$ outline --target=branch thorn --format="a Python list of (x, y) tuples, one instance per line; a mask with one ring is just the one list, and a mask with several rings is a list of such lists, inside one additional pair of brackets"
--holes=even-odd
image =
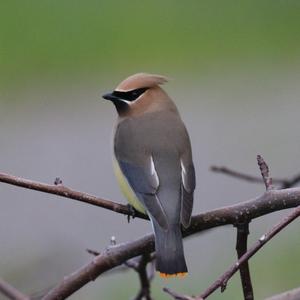
[(54, 185), (62, 185), (62, 179), (61, 181), (60, 177), (56, 177), (54, 183)]
[(116, 237), (115, 236), (111, 236), (110, 242), (111, 246), (115, 246), (116, 244)]
[(101, 253), (95, 250), (90, 249), (86, 249), (87, 252), (92, 255), (97, 256), (101, 254)]

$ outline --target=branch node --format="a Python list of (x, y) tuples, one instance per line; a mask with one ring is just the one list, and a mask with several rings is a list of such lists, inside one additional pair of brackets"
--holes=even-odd
[(240, 220), (233, 224), (233, 226), (237, 228), (238, 233), (245, 234), (249, 235), (249, 224), (251, 221), (251, 219), (246, 217), (242, 220)]
[(221, 292), (222, 293), (226, 290), (227, 286), (227, 284), (228, 280), (226, 278), (221, 284), (220, 286)]

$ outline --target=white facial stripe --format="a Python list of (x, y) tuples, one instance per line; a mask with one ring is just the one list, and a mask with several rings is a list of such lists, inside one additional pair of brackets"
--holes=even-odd
[(131, 101), (125, 100), (120, 98), (120, 100), (124, 102), (129, 105), (133, 104), (132, 103)]
[(142, 94), (137, 98), (133, 101), (131, 102), (133, 103), (137, 102), (144, 94), (145, 92)]
[(129, 106), (137, 102), (144, 94), (143, 92), (143, 94), (139, 96), (139, 97), (132, 101), (125, 100), (121, 98), (119, 99), (122, 101), (129, 105)]

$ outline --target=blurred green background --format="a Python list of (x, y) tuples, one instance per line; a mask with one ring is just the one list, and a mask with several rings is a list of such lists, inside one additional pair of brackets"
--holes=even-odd
[[(300, 148), (299, 130), (300, 90), (300, 1), (93, 1), (0, 1), (0, 171), (50, 183), (58, 176), (70, 187), (118, 201), (125, 201), (118, 190), (111, 168), (110, 134), (116, 115), (113, 106), (101, 101), (101, 93), (111, 89), (127, 76), (142, 71), (167, 75), (173, 79), (165, 88), (177, 104), (191, 136), (198, 181), (194, 213), (246, 200), (263, 192), (263, 186), (253, 185), (210, 173), (209, 168), (212, 164), (223, 165), (258, 175), (255, 159), (257, 153), (262, 154), (269, 163), (274, 177), (289, 177), (300, 171), (298, 160)], [(60, 279), (91, 259), (84, 249), (89, 248), (101, 251), (108, 245), (111, 235), (115, 235), (120, 242), (136, 238), (151, 230), (150, 225), (137, 219), (127, 225), (126, 218), (107, 211), (55, 197), (0, 184), (0, 276), (28, 294), (38, 294), (57, 283)], [(186, 279), (166, 281), (156, 278), (153, 287), (154, 299), (170, 299), (160, 290), (164, 285), (186, 294), (198, 294), (235, 260), (235, 231), (230, 227), (214, 230), (186, 240), (185, 245), (190, 274)], [(250, 261), (255, 295), (260, 299), (299, 286), (300, 269), (296, 263), (300, 249), (298, 220)], [(135, 295), (138, 285), (137, 276), (130, 271), (125, 273), (113, 272), (98, 279), (73, 295), (70, 299), (129, 299)], [(282, 212), (251, 222), (251, 243), (287, 212)], [(238, 274), (229, 284), (224, 294), (216, 293), (210, 299), (242, 299)]]
[(0, 20), (1, 52), (0, 71), (2, 82), (11, 83), (30, 81), (40, 76), (65, 77), (95, 74), (114, 74), (124, 69), (130, 72), (140, 69), (185, 73), (200, 71), (205, 74), (209, 70), (222, 66), (245, 64), (249, 66), (254, 62), (260, 62), (270, 65), (292, 65), (299, 60), (300, 41), (299, 36), (300, 21), (299, 16), (300, 5), (298, 1), (193, 1), (187, 3), (183, 1), (87, 1), (84, 4), (80, 1), (47, 1), (2, 1), (0, 5)]

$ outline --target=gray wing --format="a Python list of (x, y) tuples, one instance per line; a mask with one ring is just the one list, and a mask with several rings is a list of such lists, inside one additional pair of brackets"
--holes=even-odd
[(144, 166), (136, 165), (124, 161), (118, 160), (121, 169), (127, 180), (139, 199), (143, 204), (147, 210), (162, 228), (167, 229), (168, 225), (167, 218), (159, 200), (158, 199), (156, 193), (159, 186), (159, 182), (158, 177), (154, 168), (153, 161), (151, 156), (149, 156), (148, 163)]
[(192, 160), (191, 154), (181, 160), (181, 168), (182, 172), (181, 174), (182, 180), (181, 189), (182, 193), (181, 214), (181, 222), (186, 229), (190, 224), (192, 212), (193, 204), (193, 195), (195, 188), (196, 185), (195, 172), (194, 166)]

